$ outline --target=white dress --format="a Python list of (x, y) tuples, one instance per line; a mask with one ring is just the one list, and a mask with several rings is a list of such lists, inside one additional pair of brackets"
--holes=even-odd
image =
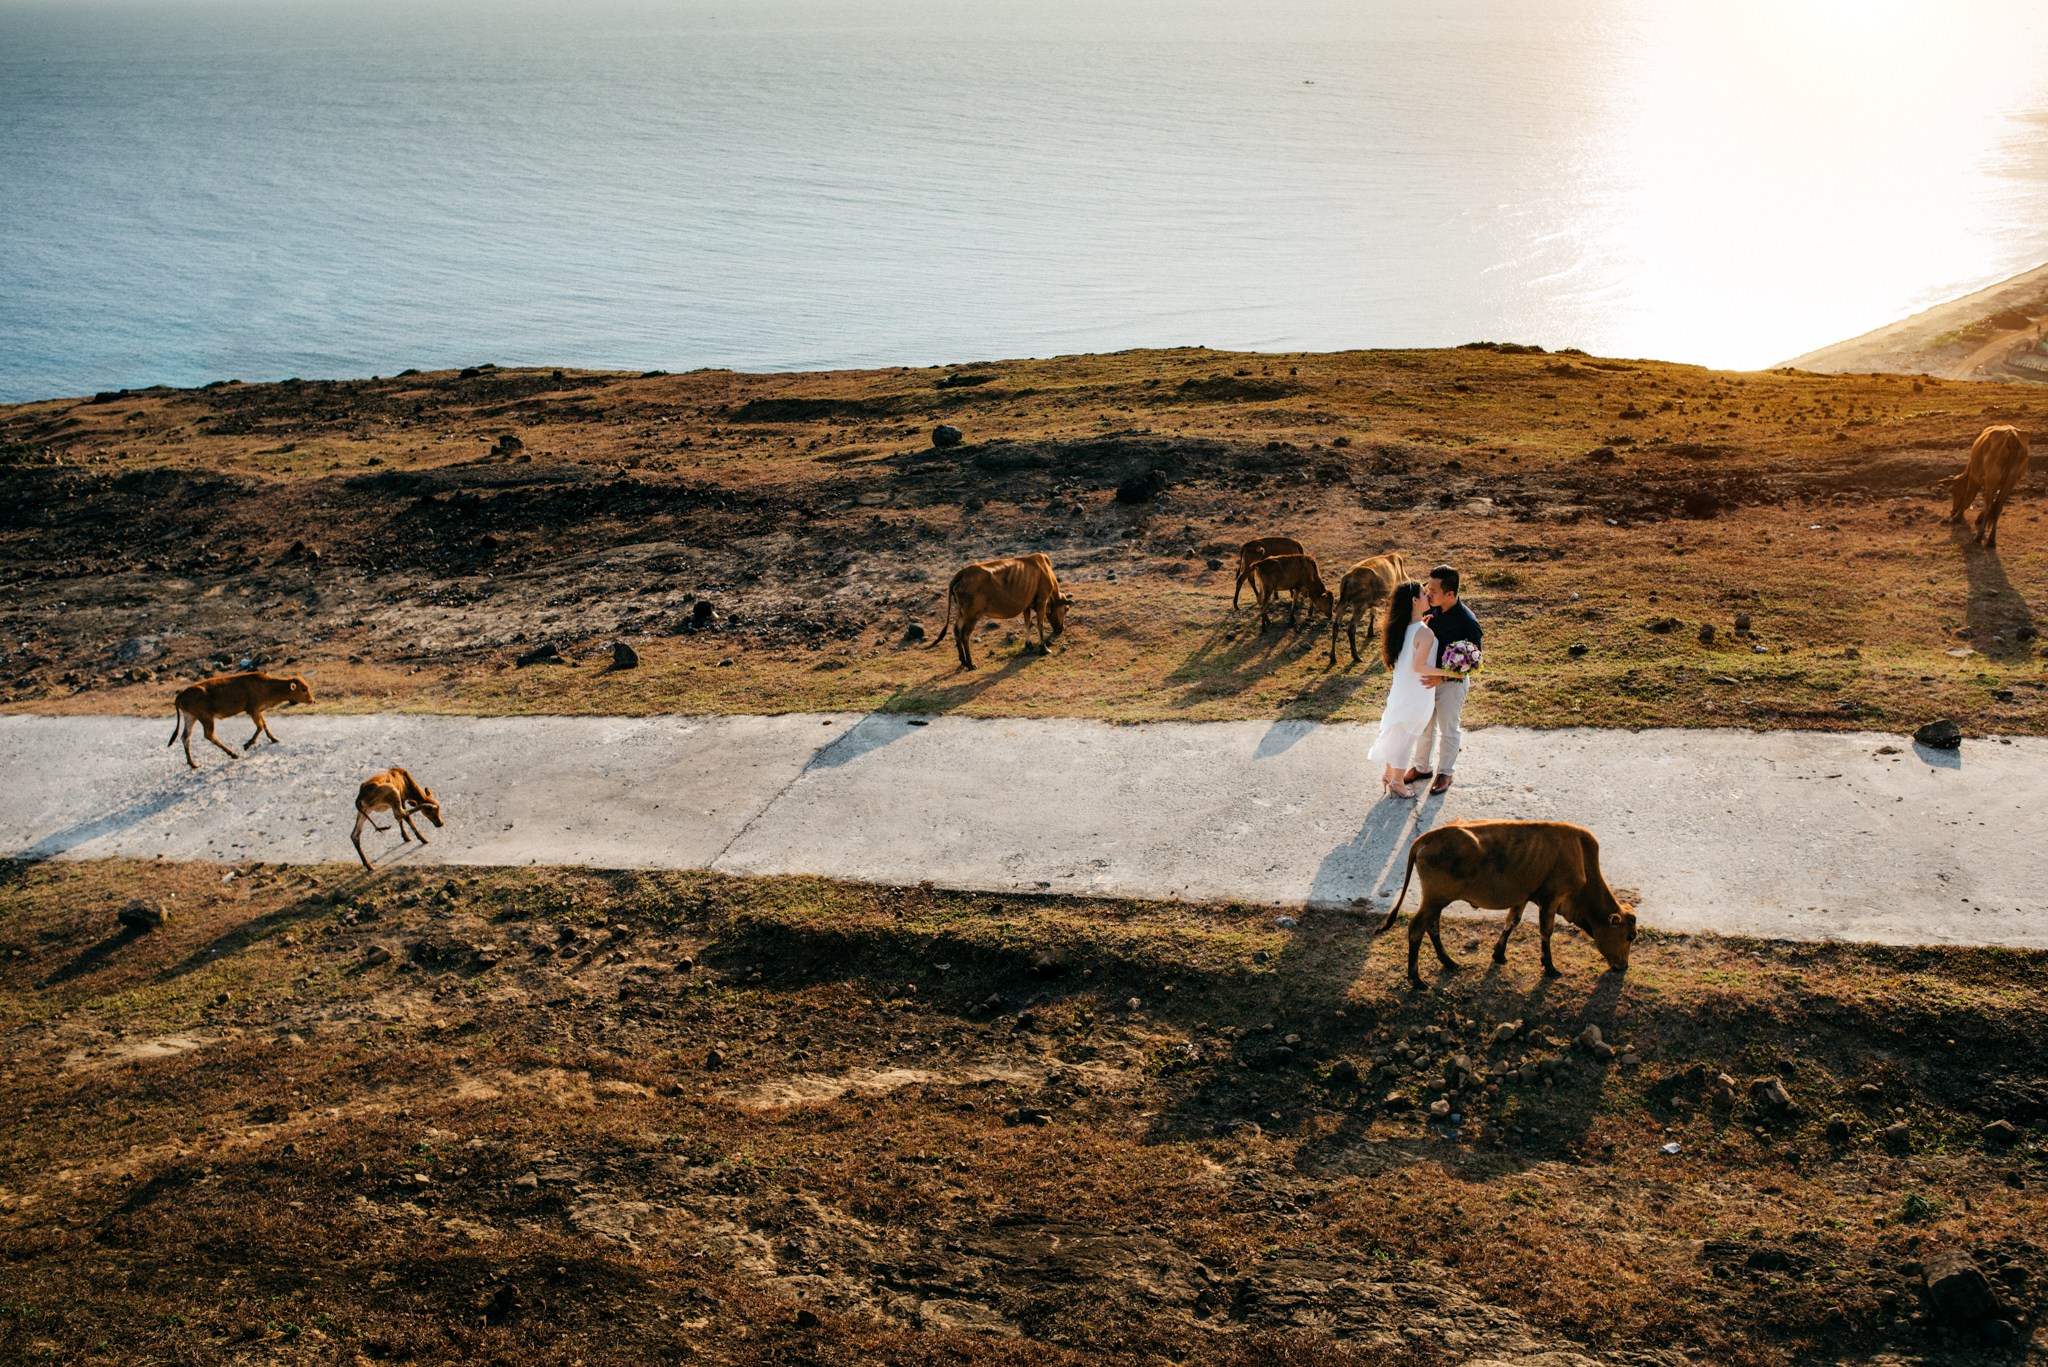
[(1435, 699), (1431, 691), (1423, 686), (1415, 661), (1415, 644), (1418, 634), (1431, 630), (1425, 621), (1416, 621), (1409, 626), (1395, 664), (1390, 671), (1390, 687), (1377, 738), (1368, 753), (1368, 759), (1386, 765), (1407, 767), (1417, 744), (1433, 715)]

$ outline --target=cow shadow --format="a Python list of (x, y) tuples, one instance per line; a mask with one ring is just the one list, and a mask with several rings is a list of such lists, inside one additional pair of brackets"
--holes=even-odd
[(1041, 653), (1034, 642), (1026, 641), (1016, 654), (1009, 656), (994, 672), (987, 672), (988, 652), (984, 653), (975, 671), (963, 676), (956, 668), (951, 675), (935, 675), (918, 684), (899, 687), (890, 697), (872, 708), (874, 714), (903, 713), (945, 715), (973, 702), (989, 690), (1017, 676), (1034, 665), (1054, 657), (1052, 653)]
[(1183, 711), (1269, 683), (1280, 671), (1308, 664), (1318, 666), (1322, 672), (1296, 688), (1294, 696), (1281, 704), (1280, 715), (1285, 720), (1327, 721), (1371, 681), (1375, 672), (1385, 673), (1375, 657), (1366, 666), (1349, 666), (1333, 673), (1318, 656), (1327, 649), (1328, 618), (1319, 617), (1289, 632), (1280, 624), (1261, 634), (1249, 620), (1225, 620), (1213, 628), (1162, 681), (1167, 688), (1179, 690), (1168, 705)]
[(144, 932), (136, 928), (124, 925), (119, 930), (81, 951), (69, 962), (51, 972), (36, 985), (40, 988), (54, 987), (91, 972), (102, 966), (121, 950), (141, 937)]
[(169, 982), (228, 959), (240, 952), (275, 939), (301, 926), (324, 920), (333, 913), (335, 905), (373, 888), (382, 880), (383, 868), (365, 871), (358, 868), (315, 891), (310, 889), (275, 910), (228, 926), (205, 942), (194, 947), (180, 959), (158, 971), (156, 981)]
[(41, 837), (11, 857), (26, 861), (35, 861), (58, 857), (99, 838), (122, 834), (160, 815), (191, 796), (194, 790), (189, 787), (166, 787), (155, 793), (134, 797), (106, 811), (75, 821), (62, 829)]
[(2030, 645), (2018, 635), (2022, 629), (2038, 632), (2035, 614), (2023, 594), (2012, 585), (1998, 552), (1975, 545), (1967, 526), (1959, 524), (1951, 529), (1951, 544), (1957, 544), (1962, 555), (1968, 590), (1966, 626), (1971, 644), (1981, 652), (1994, 658), (2025, 658), (2030, 652)]

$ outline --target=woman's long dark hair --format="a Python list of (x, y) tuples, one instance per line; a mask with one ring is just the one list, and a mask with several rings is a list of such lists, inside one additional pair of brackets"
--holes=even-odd
[(1410, 580), (1395, 586), (1389, 603), (1383, 634), (1383, 657), (1389, 670), (1396, 668), (1408, 628), (1415, 619), (1417, 602), (1423, 586), (1417, 581)]

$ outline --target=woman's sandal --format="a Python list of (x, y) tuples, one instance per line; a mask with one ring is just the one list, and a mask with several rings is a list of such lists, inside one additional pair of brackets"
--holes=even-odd
[(1405, 781), (1400, 783), (1382, 778), (1383, 792), (1387, 795), (1404, 799), (1412, 799), (1416, 795), (1411, 787), (1407, 785)]

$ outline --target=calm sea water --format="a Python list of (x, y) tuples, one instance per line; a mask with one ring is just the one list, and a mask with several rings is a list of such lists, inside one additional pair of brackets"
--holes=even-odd
[(578, 0), (574, 3), (22, 3), (0, 0), (0, 398), (14, 400), (160, 382), (356, 375), (471, 363), (782, 369), (935, 362), (1182, 344), (1278, 351), (1511, 340), (1730, 366), (1763, 366), (2048, 261), (2048, 13), (2032, 2), (1552, 0), (1237, 0), (947, 0)]

